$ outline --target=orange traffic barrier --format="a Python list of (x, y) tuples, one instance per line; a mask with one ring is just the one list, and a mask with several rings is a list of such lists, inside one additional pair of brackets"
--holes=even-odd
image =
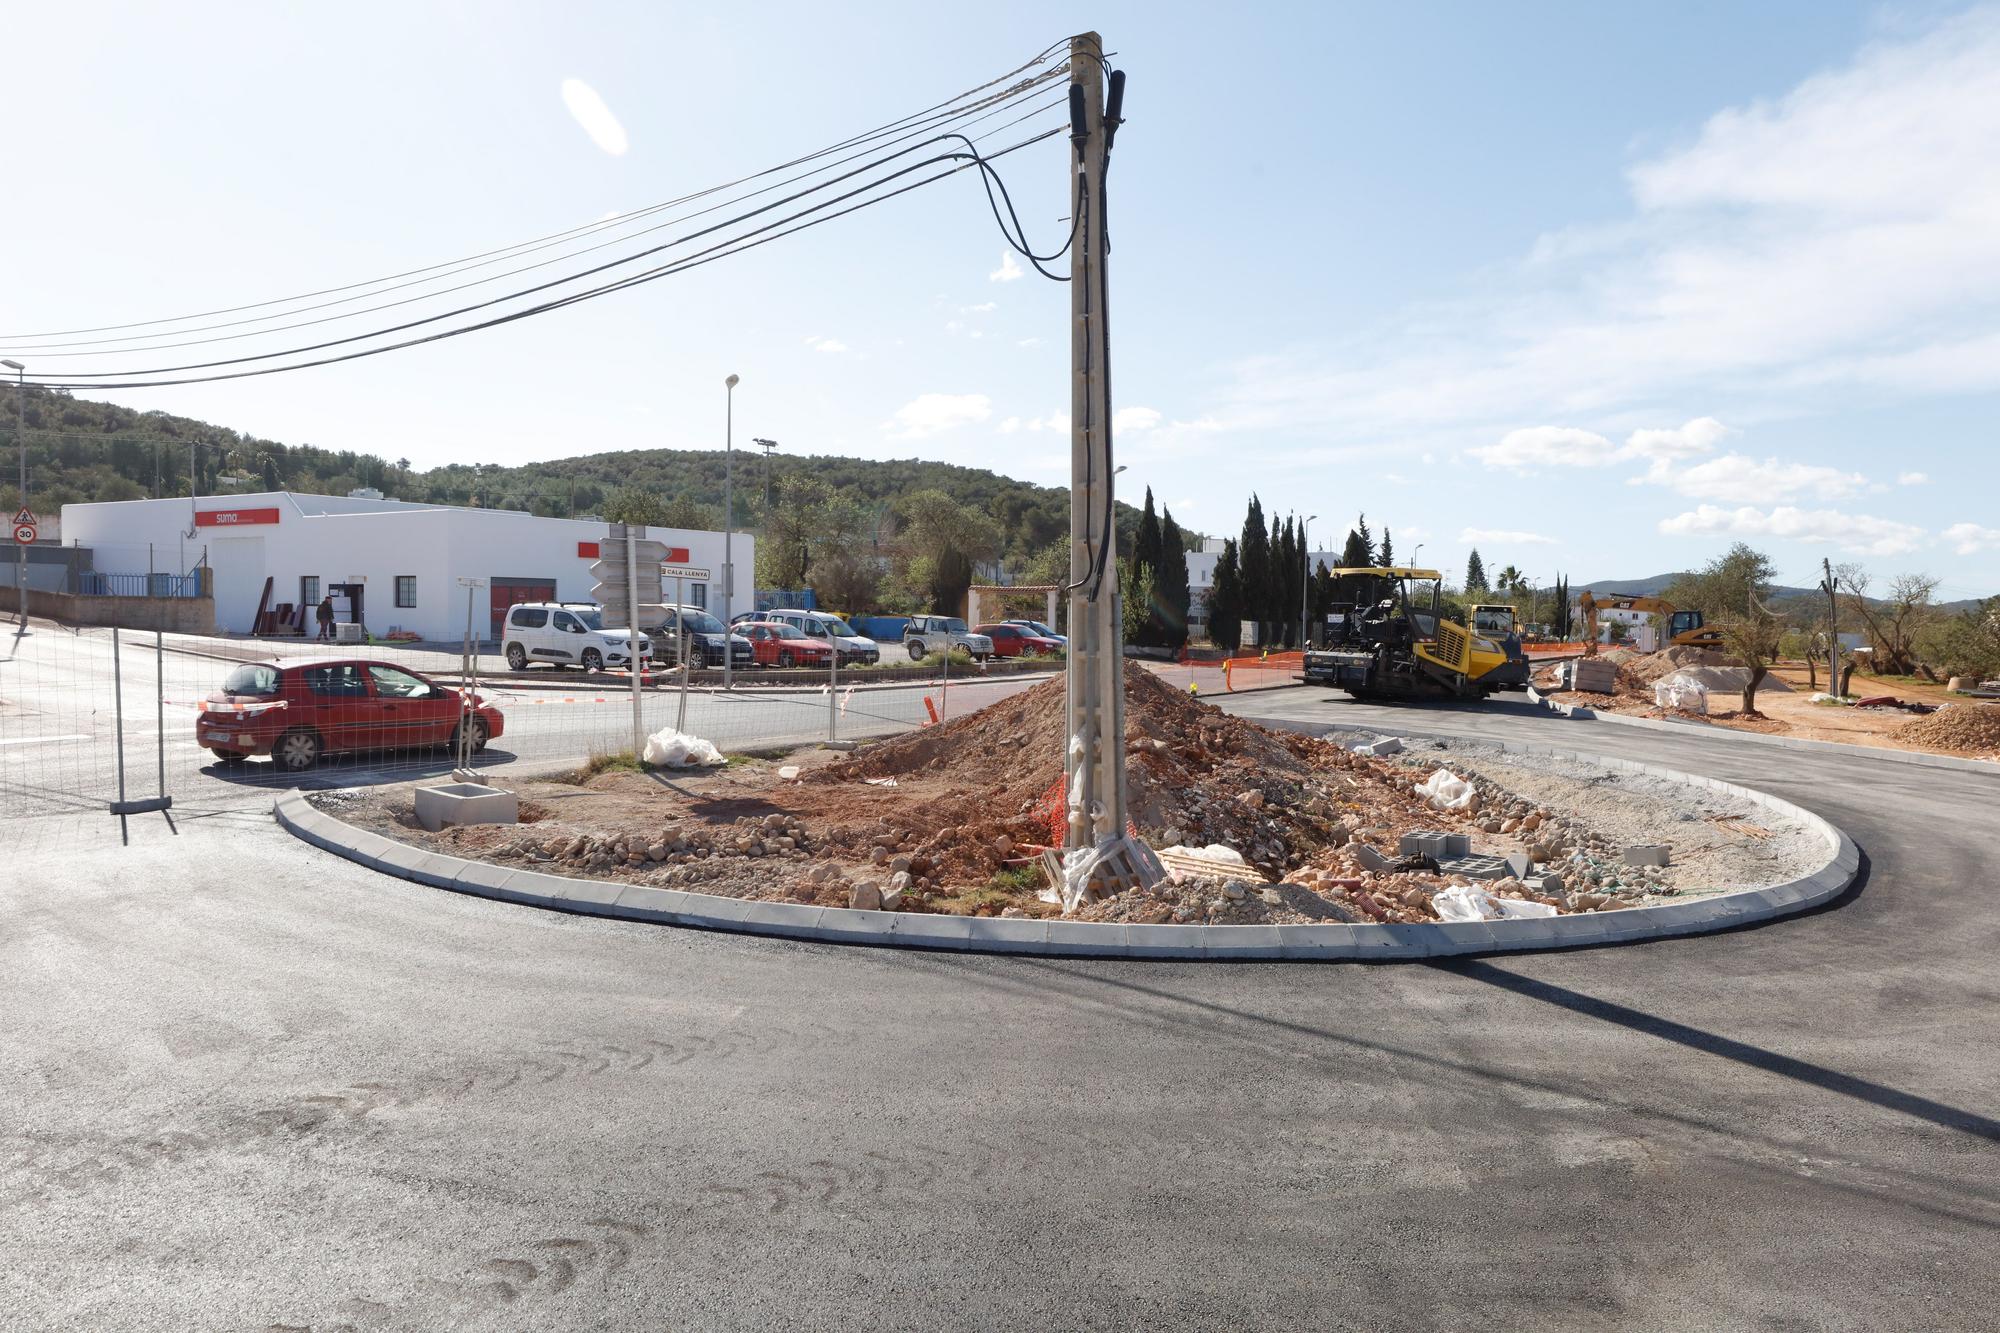
[(932, 698), (927, 695), (922, 698), (930, 720), (925, 725), (937, 725), (940, 720), (936, 706)]

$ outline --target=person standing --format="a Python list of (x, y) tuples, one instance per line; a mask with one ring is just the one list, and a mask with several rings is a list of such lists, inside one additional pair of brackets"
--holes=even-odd
[(322, 599), (316, 610), (317, 630), (316, 641), (334, 641), (334, 612), (330, 594)]

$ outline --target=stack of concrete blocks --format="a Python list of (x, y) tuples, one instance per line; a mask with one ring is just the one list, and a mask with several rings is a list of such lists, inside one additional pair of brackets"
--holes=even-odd
[(1666, 867), (1669, 863), (1669, 848), (1665, 845), (1641, 844), (1624, 847), (1622, 852), (1623, 860), (1626, 865), (1636, 867)]
[(1557, 675), (1559, 687), (1563, 689), (1608, 694), (1615, 692), (1616, 666), (1601, 659), (1574, 659), (1559, 665)]
[(1467, 856), (1470, 851), (1469, 835), (1440, 832), (1415, 832), (1403, 835), (1399, 841), (1399, 852), (1404, 856), (1425, 855), (1441, 863), (1447, 859)]

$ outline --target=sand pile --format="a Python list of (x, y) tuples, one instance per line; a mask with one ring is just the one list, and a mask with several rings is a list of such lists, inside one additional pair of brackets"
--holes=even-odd
[(1935, 713), (1908, 721), (1894, 732), (1895, 739), (1923, 747), (1981, 755), (2000, 753), (2000, 706), (1979, 704), (1952, 703), (1944, 705)]

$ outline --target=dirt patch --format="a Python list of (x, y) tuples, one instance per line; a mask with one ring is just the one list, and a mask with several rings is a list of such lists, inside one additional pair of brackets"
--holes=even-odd
[[(1128, 785), (1133, 826), (1155, 847), (1224, 845), (1245, 863), (1084, 907), (1088, 920), (1208, 923), (1435, 920), (1434, 895), (1469, 876), (1400, 853), (1401, 836), (1416, 831), (1463, 833), (1475, 854), (1524, 856), (1538, 874), (1481, 881), (1496, 896), (1538, 900), (1559, 911), (1609, 910), (1690, 891), (1767, 881), (1774, 871), (1755, 857), (1681, 859), (1677, 815), (1699, 820), (1710, 795), (1660, 782), (1624, 802), (1617, 778), (1599, 770), (1542, 774), (1473, 750), (1412, 752), (1378, 759), (1336, 741), (1277, 731), (1216, 711), (1134, 666), (1126, 670)], [(817, 749), (688, 775), (620, 770), (512, 784), (522, 799), (523, 824), (422, 831), (413, 821), (409, 786), (324, 794), (313, 799), (351, 822), (450, 854), (740, 898), (979, 915), (1056, 915), (1041, 895), (1040, 850), (1061, 840), (1064, 684), (1056, 679), (1000, 701), (975, 714), (842, 755)], [(1464, 809), (1434, 810), (1414, 787), (1442, 764), (1474, 785)], [(1623, 866), (1621, 847), (1635, 841), (1673, 843), (1676, 864), (1644, 870)]]

